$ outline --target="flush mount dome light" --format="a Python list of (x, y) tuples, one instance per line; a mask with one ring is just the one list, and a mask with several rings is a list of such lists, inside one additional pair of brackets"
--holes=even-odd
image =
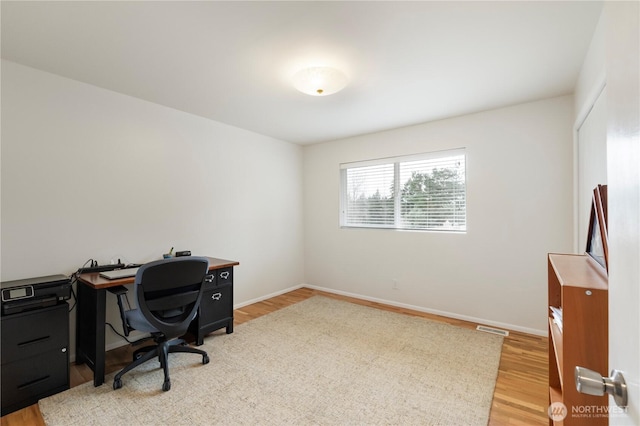
[(347, 83), (347, 77), (341, 72), (335, 69), (328, 67), (314, 67), (301, 70), (293, 76), (293, 84), (296, 89), (306, 94), (314, 96), (325, 96), (336, 93), (344, 88)]

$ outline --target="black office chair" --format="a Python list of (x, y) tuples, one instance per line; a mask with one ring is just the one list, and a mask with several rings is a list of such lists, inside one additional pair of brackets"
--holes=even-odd
[(123, 299), (127, 290), (116, 292), (125, 333), (128, 337), (130, 331), (137, 330), (150, 333), (156, 345), (144, 347), (134, 352), (134, 361), (114, 376), (113, 389), (116, 390), (122, 387), (121, 377), (130, 370), (157, 356), (164, 373), (163, 391), (168, 391), (171, 386), (168, 367), (168, 354), (176, 352), (188, 352), (202, 355), (202, 364), (210, 363), (206, 352), (186, 345), (185, 341), (178, 338), (185, 334), (191, 321), (195, 316), (202, 297), (204, 283), (213, 281), (213, 276), (208, 275), (208, 259), (200, 257), (178, 257), (147, 263), (140, 267), (135, 278), (134, 287), (137, 309), (125, 310)]

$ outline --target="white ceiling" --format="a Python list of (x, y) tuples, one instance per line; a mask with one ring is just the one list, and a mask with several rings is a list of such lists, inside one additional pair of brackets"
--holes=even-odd
[[(572, 92), (603, 4), (595, 1), (471, 2), (270, 2), (21, 2), (1, 1), (1, 54), (5, 59), (287, 141), (308, 144), (409, 125)], [(349, 76), (350, 84), (340, 93), (325, 97), (312, 97), (295, 91), (289, 78), (301, 68), (320, 65), (336, 66)]]

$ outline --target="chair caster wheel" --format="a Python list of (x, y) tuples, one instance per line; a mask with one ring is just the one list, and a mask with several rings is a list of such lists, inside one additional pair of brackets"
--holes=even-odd
[(202, 364), (204, 365), (209, 363), (210, 361), (210, 360), (208, 355), (203, 355)]
[(163, 383), (162, 390), (166, 392), (167, 391), (169, 391), (171, 387), (171, 383), (170, 380), (168, 380)]
[(113, 385), (113, 389), (116, 390), (122, 388), (122, 380), (120, 379), (114, 379)]

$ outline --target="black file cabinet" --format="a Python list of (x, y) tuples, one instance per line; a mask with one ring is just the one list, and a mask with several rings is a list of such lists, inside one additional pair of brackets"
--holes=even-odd
[(192, 322), (189, 329), (196, 337), (196, 345), (203, 345), (205, 335), (221, 328), (226, 327), (226, 334), (233, 333), (233, 267), (227, 267), (210, 271), (214, 276), (214, 280), (206, 284), (204, 290), (197, 316)]
[(40, 399), (65, 390), (69, 389), (69, 323), (68, 304), (64, 301), (52, 306), (4, 316), (0, 318), (1, 328), (1, 411), (2, 416), (36, 403)]

